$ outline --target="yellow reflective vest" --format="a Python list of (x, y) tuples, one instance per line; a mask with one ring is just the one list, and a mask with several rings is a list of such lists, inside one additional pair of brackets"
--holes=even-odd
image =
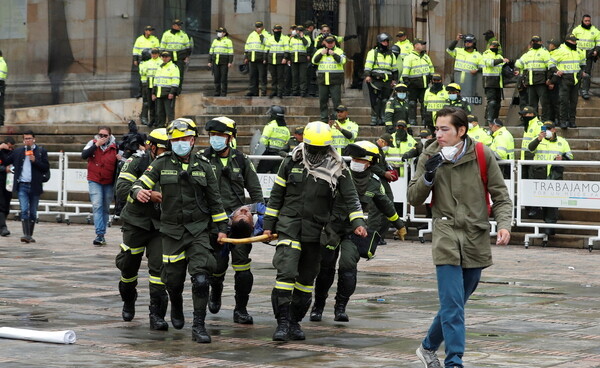
[(140, 63), (139, 68), (140, 79), (143, 84), (148, 84), (148, 87), (152, 89), (154, 85), (154, 77), (158, 68), (159, 68), (162, 63), (159, 57), (144, 61)]
[(552, 54), (552, 61), (556, 66), (557, 69), (563, 72), (562, 80), (566, 80), (568, 78), (572, 78), (574, 84), (578, 84), (578, 73), (586, 64), (586, 60), (585, 51), (579, 49), (573, 50), (564, 44), (563, 44)]
[(266, 125), (260, 138), (260, 143), (264, 145), (268, 149), (279, 151), (285, 146), (288, 141), (290, 137), (290, 132), (287, 126), (279, 126), (276, 120), (272, 120)]
[(527, 159), (531, 159), (531, 157), (526, 158), (525, 155), (530, 152), (528, 147), (532, 140), (537, 138), (537, 137), (541, 131), (543, 124), (536, 116), (531, 120), (530, 120), (526, 130), (524, 132), (523, 137), (521, 143), (521, 154), (520, 159), (522, 160)]
[(577, 47), (581, 49), (586, 51), (594, 49), (596, 47), (600, 47), (600, 32), (593, 24), (589, 30), (584, 28), (580, 25), (576, 26), (571, 33), (577, 37)]
[(397, 168), (400, 176), (404, 176), (403, 162), (399, 160), (402, 158), (403, 154), (412, 150), (416, 150), (417, 146), (416, 140), (408, 133), (406, 141), (400, 141), (396, 139), (396, 132), (392, 134), (392, 139), (394, 146), (389, 148), (386, 154), (386, 158), (398, 159), (394, 161), (389, 161), (389, 163), (392, 167)]
[(316, 51), (312, 58), (312, 63), (318, 66), (317, 71), (318, 84), (330, 85), (343, 84), (344, 80), (344, 66), (346, 62), (346, 57), (342, 49), (338, 47), (332, 48), (334, 55), (322, 55), (322, 48)]
[(289, 38), (289, 46), (290, 58), (292, 63), (304, 63), (309, 61), (307, 59), (309, 47), (311, 46), (311, 41), (309, 36), (305, 35), (304, 37), (295, 36)]
[(500, 160), (510, 160), (514, 159), (514, 139), (511, 133), (505, 127), (501, 127), (501, 128), (494, 132), (492, 135), (493, 140), (490, 146), (490, 148)]
[(164, 50), (172, 53), (173, 61), (177, 61), (188, 57), (192, 47), (192, 42), (189, 36), (182, 30), (173, 34), (170, 29), (163, 33), (161, 40), (160, 48)]
[(331, 132), (333, 141), (332, 145), (341, 155), (343, 150), (348, 144), (353, 143), (358, 135), (359, 128), (358, 124), (346, 118), (344, 122), (336, 121), (340, 126), (344, 130), (351, 132), (352, 134), (351, 138), (346, 138), (341, 131), (336, 128), (335, 125), (331, 127)]
[(484, 88), (503, 88), (503, 82), (502, 69), (505, 63), (503, 62), (504, 57), (499, 53), (495, 53), (488, 49), (482, 55), (482, 62), (481, 66), (484, 79)]
[(1, 55), (0, 58), (0, 81), (5, 81), (7, 78), (8, 74), (8, 70), (7, 65), (3, 57)]
[(230, 38), (226, 36), (214, 39), (209, 50), (209, 63), (212, 63), (216, 65), (223, 65), (228, 64), (233, 62), (233, 57), (234, 51), (232, 42)]
[(167, 63), (162, 63), (159, 68), (158, 68), (154, 77), (154, 87), (153, 94), (159, 97), (164, 97), (170, 94), (178, 94), (180, 82), (180, 74), (179, 69), (171, 60)]
[(475, 141), (480, 142), (488, 146), (492, 143), (493, 138), (481, 127), (481, 126), (477, 125), (472, 128), (468, 130), (467, 135), (472, 139)]
[(133, 46), (132, 53), (133, 56), (141, 56), (143, 50), (146, 49), (158, 48), (161, 45), (159, 40), (156, 36), (150, 35), (147, 39), (144, 35), (140, 35), (135, 41)]
[(543, 84), (547, 81), (547, 70), (555, 66), (555, 64), (552, 60), (548, 51), (544, 48), (536, 49), (532, 48), (520, 57), (515, 63), (515, 67), (521, 70), (527, 71), (528, 79), (527, 78), (528, 85)]
[(460, 83), (464, 83), (464, 79), (467, 73), (469, 73), (474, 70), (478, 70), (482, 62), (481, 63), (482, 56), (479, 52), (475, 50), (471, 52), (466, 51), (464, 48), (454, 48), (453, 50), (447, 49), (446, 50), (448, 54), (455, 58), (454, 69), (455, 72), (461, 72), (461, 79), (454, 82)]
[(290, 40), (288, 36), (281, 34), (279, 41), (276, 40), (274, 35), (268, 36), (265, 41), (265, 47), (267, 64), (273, 65), (277, 65), (281, 64), (283, 59), (289, 59), (289, 44)]
[(403, 68), (403, 59), (415, 48), (410, 40), (407, 39), (403, 41), (398, 41), (394, 44), (399, 47), (400, 51), (400, 53), (397, 57), (397, 67), (400, 72)]
[(248, 37), (245, 44), (245, 57), (248, 61), (253, 62), (262, 62), (266, 53), (266, 41), (268, 36), (269, 38), (269, 34), (265, 29), (259, 34), (255, 31), (251, 32)]
[(432, 113), (433, 121), (435, 121), (436, 115), (438, 111), (448, 104), (448, 93), (444, 85), (441, 90), (436, 93), (432, 93), (431, 88), (427, 88), (424, 95), (424, 105), (427, 111)]
[[(554, 161), (557, 155), (565, 155), (570, 161), (574, 158), (567, 140), (559, 136), (557, 136), (555, 140), (549, 140), (544, 138), (538, 145), (536, 149), (533, 151), (534, 155), (534, 160)], [(550, 175), (552, 165), (547, 165), (547, 175)]]
[(390, 51), (383, 53), (375, 48), (370, 50), (367, 54), (364, 67), (365, 76), (370, 76), (375, 79), (381, 80), (385, 82), (390, 81), (397, 78), (397, 72), (396, 59), (393, 53)]
[(430, 57), (425, 53), (419, 53), (413, 49), (403, 60), (403, 67), (401, 75), (402, 80), (407, 84), (408, 88), (427, 88), (429, 76), (434, 73), (434, 68)]

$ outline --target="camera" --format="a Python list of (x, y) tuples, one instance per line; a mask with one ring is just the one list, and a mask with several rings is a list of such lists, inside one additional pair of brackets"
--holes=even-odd
[(465, 39), (465, 35), (463, 34), (461, 34), (460, 37), (460, 39)]
[(547, 125), (546, 127), (545, 125), (541, 127), (541, 131), (543, 132), (547, 131)]

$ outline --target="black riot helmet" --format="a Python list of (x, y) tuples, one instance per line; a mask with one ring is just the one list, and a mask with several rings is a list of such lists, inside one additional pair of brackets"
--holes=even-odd
[(145, 61), (151, 59), (151, 49), (147, 48), (143, 50), (142, 49), (141, 56), (141, 61)]
[(377, 43), (380, 44), (385, 41), (391, 42), (391, 38), (389, 34), (386, 33), (382, 33), (377, 35)]
[(283, 118), (284, 116), (284, 109), (282, 106), (276, 105), (272, 105), (269, 110), (268, 113), (270, 116), (270, 117), (274, 119), (279, 118)]
[(464, 42), (471, 42), (476, 43), (476, 39), (475, 35), (471, 34), (466, 34), (464, 37)]

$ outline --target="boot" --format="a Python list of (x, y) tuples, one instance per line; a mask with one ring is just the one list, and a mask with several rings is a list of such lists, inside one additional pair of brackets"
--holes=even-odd
[(299, 323), (303, 319), (307, 312), (310, 306), (311, 302), (311, 293), (302, 292), (297, 289), (295, 289), (293, 293), (291, 306), (290, 307), (290, 314), (289, 333), (288, 335), (290, 340), (305, 340), (305, 335), (300, 326)]
[(21, 223), (22, 221), (23, 236), (20, 238), (21, 242), (28, 243), (30, 243), (29, 230), (29, 220), (22, 220)]
[(336, 295), (336, 302), (334, 308), (334, 321), (343, 322), (349, 322), (349, 318), (345, 310), (348, 302), (349, 298), (348, 298), (344, 300), (343, 296), (342, 298), (338, 295)]
[(354, 293), (356, 287), (357, 273), (357, 269), (352, 270), (340, 270), (338, 274), (338, 284), (336, 296), (336, 302), (334, 308), (334, 321), (343, 322), (348, 322), (349, 318), (346, 312), (346, 307), (351, 295)]
[(211, 343), (211, 338), (208, 334), (205, 327), (205, 323), (206, 311), (194, 311), (193, 314), (192, 338), (192, 341), (195, 341), (199, 343)]
[(289, 320), (290, 306), (289, 297), (292, 292), (275, 289), (272, 289), (271, 300), (273, 309), (277, 322), (277, 326), (272, 338), (273, 341), (287, 341), (289, 332)]
[(247, 311), (247, 306), (250, 294), (253, 284), (253, 276), (250, 270), (243, 271), (239, 271), (235, 273), (235, 299), (236, 303), (233, 316), (234, 323), (245, 324), (253, 324), (253, 319)]
[(210, 290), (208, 306), (209, 311), (213, 314), (215, 314), (219, 312), (222, 304), (221, 299), (223, 288), (224, 275), (221, 277), (211, 277), (210, 284)]
[(30, 220), (29, 234), (29, 240), (31, 243), (35, 243), (36, 241), (32, 236), (33, 234), (36, 221), (34, 220)]
[(175, 329), (182, 329), (185, 323), (185, 320), (183, 310), (183, 303), (182, 292), (174, 291), (168, 291), (168, 292), (171, 303), (171, 311), (170, 315), (172, 324)]
[(325, 300), (320, 300), (315, 297), (315, 301), (313, 305), (313, 307), (310, 313), (310, 321), (317, 322), (322, 320), (322, 316), (325, 305)]
[(11, 234), (9, 233), (11, 232), (7, 229), (6, 220), (6, 215), (4, 212), (0, 212), (0, 236), (5, 237)]
[(333, 283), (335, 276), (335, 260), (338, 258), (335, 255), (332, 267), (324, 267), (323, 264), (324, 261), (322, 259), (321, 268), (317, 277), (315, 281), (315, 289), (314, 287), (315, 300), (309, 317), (310, 321), (321, 321), (324, 308), (326, 304), (326, 300), (328, 296), (328, 292), (330, 288)]
[(134, 319), (135, 313), (135, 302), (137, 298), (137, 292), (136, 287), (138, 282), (136, 281), (129, 283), (125, 283), (121, 280), (119, 283), (119, 290), (123, 303), (122, 313), (122, 317), (124, 321), (130, 321)]
[(150, 304), (149, 308), (150, 312), (149, 316), (150, 324), (150, 328), (153, 330), (168, 331), (168, 325), (164, 318), (165, 317), (168, 303), (168, 297), (166, 291), (161, 293), (151, 293), (150, 298)]

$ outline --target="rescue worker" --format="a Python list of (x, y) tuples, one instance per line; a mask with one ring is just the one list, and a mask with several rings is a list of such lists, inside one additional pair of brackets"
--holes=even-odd
[(343, 105), (338, 105), (335, 110), (337, 115), (337, 119), (330, 119), (328, 123), (330, 127), (333, 140), (332, 147), (341, 155), (345, 155), (344, 150), (348, 144), (353, 143), (358, 135), (359, 127), (357, 123), (348, 118), (348, 111), (347, 107)]
[(554, 55), (552, 62), (556, 68), (550, 83), (555, 85), (560, 80), (559, 94), (560, 106), (559, 122), (560, 127), (564, 129), (577, 127), (576, 122), (576, 114), (578, 99), (578, 92), (580, 80), (580, 72), (583, 77), (588, 76), (585, 71), (586, 60), (584, 51), (577, 48), (577, 38), (573, 35), (569, 35), (566, 39), (564, 43)]
[(336, 46), (336, 41), (333, 35), (325, 38), (323, 42), (325, 47), (317, 49), (311, 60), (313, 64), (317, 66), (317, 79), (319, 94), (320, 117), (322, 121), (327, 121), (328, 117), (328, 101), (330, 97), (335, 107), (341, 105), (341, 88), (344, 82), (344, 66), (346, 62), (346, 57), (342, 49)]
[[(556, 127), (552, 121), (545, 121), (537, 137), (530, 142), (528, 147), (530, 152), (534, 154), (534, 160), (552, 161), (573, 160), (574, 156), (566, 139), (558, 136)], [(532, 179), (555, 180), (563, 180), (564, 167), (559, 165), (546, 165), (542, 166), (533, 166), (532, 175)], [(558, 208), (548, 207), (542, 207), (542, 217), (545, 223), (557, 223), (558, 219)], [(546, 228), (542, 231), (548, 235), (555, 235), (555, 230), (550, 228)]]
[(156, 119), (156, 104), (152, 97), (152, 92), (154, 85), (154, 78), (157, 70), (162, 62), (161, 58), (159, 56), (160, 52), (157, 47), (150, 50), (144, 50), (142, 53), (142, 61), (139, 66), (140, 78), (142, 85), (142, 97), (143, 101), (142, 108), (140, 115), (140, 120), (143, 125), (154, 126)]
[(249, 64), (249, 90), (246, 96), (259, 96), (259, 83), (260, 85), (260, 91), (262, 96), (266, 96), (267, 90), (267, 68), (265, 63), (266, 59), (266, 41), (269, 34), (264, 28), (263, 21), (257, 21), (255, 24), (255, 30), (250, 33), (246, 41), (244, 50), (245, 50), (244, 64)]
[(150, 303), (149, 310), (150, 328), (154, 330), (168, 330), (168, 324), (164, 320), (168, 305), (168, 297), (165, 285), (161, 280), (162, 260), (162, 246), (160, 234), (160, 209), (162, 198), (159, 182), (150, 189), (150, 200), (145, 203), (138, 202), (129, 195), (133, 184), (146, 170), (152, 161), (166, 151), (168, 142), (165, 127), (151, 131), (145, 143), (146, 150), (137, 152), (128, 158), (122, 168), (116, 183), (116, 197), (118, 201), (125, 199), (126, 203), (121, 212), (123, 241), (120, 245), (121, 249), (115, 260), (116, 266), (121, 272), (119, 291), (123, 302), (122, 317), (124, 321), (131, 321), (135, 314), (135, 303), (137, 296), (138, 272), (145, 251), (148, 261)]
[[(489, 146), (497, 160), (514, 160), (514, 139), (511, 133), (505, 128), (503, 121), (499, 119), (496, 119), (489, 124), (489, 128), (492, 133), (492, 142)], [(503, 173), (505, 179), (510, 179), (510, 165), (503, 165), (499, 167)]]
[(160, 54), (162, 63), (157, 70), (154, 77), (154, 84), (152, 92), (152, 99), (156, 104), (156, 127), (165, 127), (167, 123), (174, 119), (176, 96), (179, 94), (181, 85), (180, 73), (179, 69), (171, 60), (171, 55), (169, 51), (164, 51)]
[(408, 88), (408, 106), (409, 118), (408, 122), (411, 126), (417, 124), (417, 102), (419, 102), (421, 107), (421, 117), (425, 116), (424, 95), (432, 75), (434, 72), (434, 68), (430, 58), (426, 51), (426, 42), (419, 38), (413, 39), (414, 49), (403, 59), (403, 66), (401, 78)]
[[(315, 298), (310, 315), (310, 321), (321, 321), (329, 290), (334, 281), (336, 266), (339, 257), (338, 279), (334, 310), (334, 321), (343, 322), (348, 322), (349, 318), (346, 309), (348, 303), (356, 288), (357, 280), (357, 267), (360, 257), (357, 245), (349, 238), (353, 233), (353, 228), (348, 218), (348, 212), (345, 203), (341, 200), (336, 199), (327, 231), (327, 243), (321, 250), (320, 270), (315, 282)], [(371, 172), (371, 167), (378, 161), (378, 147), (373, 143), (366, 141), (359, 141), (348, 146), (348, 155), (352, 157), (350, 164), (351, 176), (359, 198), (362, 208), (371, 214), (373, 207), (384, 213), (387, 218), (397, 230), (398, 236), (403, 240), (406, 230), (404, 223), (394, 208), (394, 204), (385, 193), (379, 178)]]
[(477, 116), (471, 115), (467, 115), (468, 123), (468, 129), (467, 134), (473, 141), (477, 142), (481, 142), (487, 146), (491, 145), (493, 139), (489, 133), (483, 128), (479, 124)]
[(450, 83), (446, 88), (447, 94), (448, 92), (448, 97), (446, 103), (444, 107), (450, 107), (459, 108), (465, 111), (466, 114), (470, 114), (472, 112), (472, 108), (470, 104), (466, 99), (461, 96), (461, 86), (456, 83)]
[(213, 40), (209, 52), (208, 66), (212, 71), (215, 91), (213, 96), (220, 96), (224, 97), (227, 95), (228, 87), (228, 72), (233, 64), (233, 45), (226, 28), (222, 27), (216, 28), (217, 38)]
[(364, 66), (364, 72), (365, 82), (368, 88), (371, 107), (371, 126), (384, 125), (384, 121), (385, 105), (392, 92), (392, 88), (398, 79), (398, 72), (394, 55), (389, 47), (391, 38), (387, 33), (382, 33), (377, 36), (377, 43), (375, 47), (368, 51)]
[(494, 42), (498, 42), (498, 54), (503, 54), (501, 45), (500, 44), (495, 34), (492, 30), (487, 30), (487, 31), (483, 33), (485, 41), (486, 41), (486, 49), (490, 48), (492, 43)]
[(197, 132), (196, 124), (191, 119), (179, 118), (170, 123), (166, 130), (172, 151), (166, 152), (155, 160), (140, 178), (134, 181), (130, 196), (145, 204), (151, 199), (152, 189), (156, 184), (160, 184), (162, 196), (160, 229), (163, 249), (163, 267), (161, 280), (165, 283), (171, 303), (171, 322), (174, 328), (181, 329), (184, 325), (183, 300), (182, 295), (186, 271), (190, 273), (192, 285), (193, 315), (192, 340), (201, 343), (210, 343), (211, 339), (205, 328), (206, 307), (208, 302), (210, 277), (215, 271), (217, 263), (210, 244), (208, 227), (211, 222), (219, 229), (218, 240), (226, 237), (227, 217), (222, 204), (218, 186), (214, 172), (208, 160), (199, 153), (191, 154)]
[(303, 141), (303, 138), (304, 126), (297, 126), (294, 130), (291, 137), (288, 140), (285, 146), (279, 152), (280, 156), (285, 157), (296, 147)]
[(408, 131), (408, 127), (407, 122), (403, 120), (396, 121), (397, 130), (392, 135), (393, 146), (386, 152), (386, 159), (395, 159), (389, 163), (398, 171), (399, 177), (404, 177), (404, 167), (403, 162), (409, 159), (417, 156), (416, 145), (417, 147), (416, 141)]
[[(283, 148), (290, 138), (290, 132), (286, 122), (283, 107), (276, 105), (272, 105), (268, 112), (271, 120), (264, 128), (260, 139), (260, 143), (265, 146), (265, 151), (262, 155), (270, 156), (279, 155), (279, 151)], [(257, 170), (258, 173), (276, 173), (280, 162), (276, 160), (261, 160), (258, 165)]]
[(265, 43), (266, 58), (265, 61), (269, 68), (272, 81), (272, 91), (269, 97), (274, 97), (276, 96), (282, 98), (285, 86), (285, 70), (289, 57), (289, 36), (282, 34), (282, 26), (277, 24), (273, 28), (273, 34), (267, 37)]
[(485, 51), (482, 55), (482, 62), (483, 86), (485, 91), (487, 104), (485, 114), (486, 120), (489, 122), (497, 118), (498, 118), (501, 105), (504, 85), (502, 71), (503, 66), (510, 61), (499, 53), (500, 45), (498, 41), (492, 41), (488, 50)]
[(448, 97), (448, 93), (442, 81), (442, 76), (438, 73), (432, 74), (430, 87), (425, 91), (423, 102), (425, 108), (425, 112), (423, 118), (423, 125), (433, 133), (435, 129), (434, 124), (437, 112), (447, 104)]
[(149, 25), (144, 28), (144, 33), (135, 39), (132, 51), (132, 72), (134, 80), (132, 87), (132, 97), (138, 98), (143, 96), (143, 91), (140, 84), (141, 83), (139, 66), (143, 60), (142, 59), (142, 53), (145, 49), (149, 51), (154, 48), (158, 48), (160, 45), (159, 39), (153, 35), (155, 28)]
[(314, 281), (318, 273), (321, 256), (320, 236), (323, 229), (330, 220), (335, 198), (339, 198), (345, 206), (354, 233), (359, 236), (366, 237), (365, 221), (357, 194), (348, 169), (341, 157), (332, 147), (332, 139), (330, 127), (325, 123), (319, 121), (307, 124), (304, 131), (304, 141), (282, 162), (275, 180), (264, 218), (264, 234), (268, 236), (277, 233), (279, 237), (272, 263), (277, 270), (276, 282), (271, 297), (273, 308), (278, 325), (273, 335), (273, 341), (304, 340), (305, 335), (299, 324), (310, 307)]
[(308, 92), (307, 77), (307, 69), (309, 64), (313, 49), (310, 36), (304, 33), (304, 26), (297, 26), (295, 31), (290, 38), (289, 45), (292, 79), (292, 95), (297, 96), (306, 97)]
[(581, 84), (581, 96), (587, 100), (590, 96), (589, 92), (591, 81), (591, 76), (593, 65), (598, 59), (598, 53), (600, 49), (600, 30), (593, 25), (589, 14), (583, 14), (581, 24), (576, 27), (572, 30), (572, 35), (578, 39), (577, 44), (578, 48), (584, 51), (586, 59), (586, 64), (584, 70), (586, 76), (582, 77)]
[[(518, 59), (515, 63), (515, 70), (525, 76), (524, 81), (527, 88), (527, 97), (528, 105), (536, 108), (536, 114), (540, 115), (543, 120), (547, 120), (550, 107), (547, 92), (548, 71), (555, 66), (548, 51), (543, 46), (541, 37), (537, 36), (533, 36), (531, 40), (531, 48)], [(538, 101), (542, 108), (542, 114), (538, 113)]]
[(2, 50), (0, 50), (0, 126), (3, 126), (5, 121), (5, 109), (4, 105), (6, 89), (6, 80), (8, 76), (8, 70), (7, 65), (3, 57)]
[(403, 70), (403, 60), (414, 48), (413, 43), (408, 39), (408, 35), (403, 31), (399, 31), (396, 35), (398, 40), (392, 47), (392, 51), (396, 57), (397, 62), (396, 64), (399, 71)]
[[(474, 35), (470, 34), (458, 34), (455, 40), (450, 43), (446, 51), (451, 56), (455, 58), (454, 69), (453, 82), (461, 85), (465, 85), (469, 86), (466, 91), (470, 97), (476, 91), (472, 89), (476, 87), (466, 79), (468, 75), (474, 76), (478, 73), (482, 57), (476, 48), (476, 39)], [(463, 40), (464, 48), (456, 47), (460, 40)]]
[(391, 134), (395, 132), (396, 130), (395, 122), (400, 121), (398, 120), (408, 121), (408, 108), (407, 97), (408, 87), (403, 83), (398, 83), (394, 88), (394, 92), (387, 102), (385, 108), (384, 123), (385, 121), (386, 132)]
[[(534, 154), (528, 148), (531, 141), (537, 138), (542, 128), (543, 124), (536, 116), (534, 107), (527, 106), (519, 112), (521, 124), (524, 130), (521, 142), (521, 149), (520, 160), (531, 160), (534, 158)], [(528, 179), (533, 178), (533, 172), (534, 166), (528, 166), (522, 166), (522, 179)], [(531, 207), (527, 206), (526, 209), (528, 217), (532, 218), (537, 216), (540, 210), (540, 207)]]
[(181, 30), (184, 22), (178, 19), (174, 19), (170, 30), (165, 31), (162, 36), (160, 46), (161, 50), (171, 52), (173, 63), (178, 67), (180, 75), (180, 86), (183, 86), (184, 74), (186, 66), (189, 62), (189, 58), (192, 52), (192, 41), (185, 31)]
[[(559, 91), (560, 89), (560, 79), (556, 80), (555, 85), (552, 81), (552, 77), (547, 81), (548, 91), (548, 96), (550, 109), (548, 115), (548, 120), (554, 121), (557, 125), (559, 121), (560, 107)], [(550, 54), (551, 59), (554, 59), (558, 51), (561, 44), (557, 39), (552, 39), (548, 41), (548, 46), (547, 48)]]
[[(207, 122), (205, 128), (209, 135), (210, 147), (204, 150), (203, 154), (209, 161), (215, 173), (223, 204), (226, 213), (230, 217), (235, 210), (246, 203), (245, 196), (245, 189), (250, 195), (251, 203), (264, 203), (262, 189), (253, 164), (245, 154), (238, 150), (230, 147), (230, 141), (236, 133), (235, 122), (227, 117), (217, 117)], [(217, 261), (217, 268), (210, 278), (209, 311), (214, 314), (218, 313), (221, 307), (221, 297), (223, 289), (223, 284), (229, 261), (229, 253), (231, 253), (231, 263), (235, 273), (235, 306), (233, 314), (233, 322), (243, 324), (253, 324), (253, 318), (248, 314), (247, 307), (253, 284), (253, 275), (251, 271), (251, 260), (249, 256), (253, 244), (239, 244), (232, 246), (217, 243), (218, 228), (212, 227), (210, 239)]]

